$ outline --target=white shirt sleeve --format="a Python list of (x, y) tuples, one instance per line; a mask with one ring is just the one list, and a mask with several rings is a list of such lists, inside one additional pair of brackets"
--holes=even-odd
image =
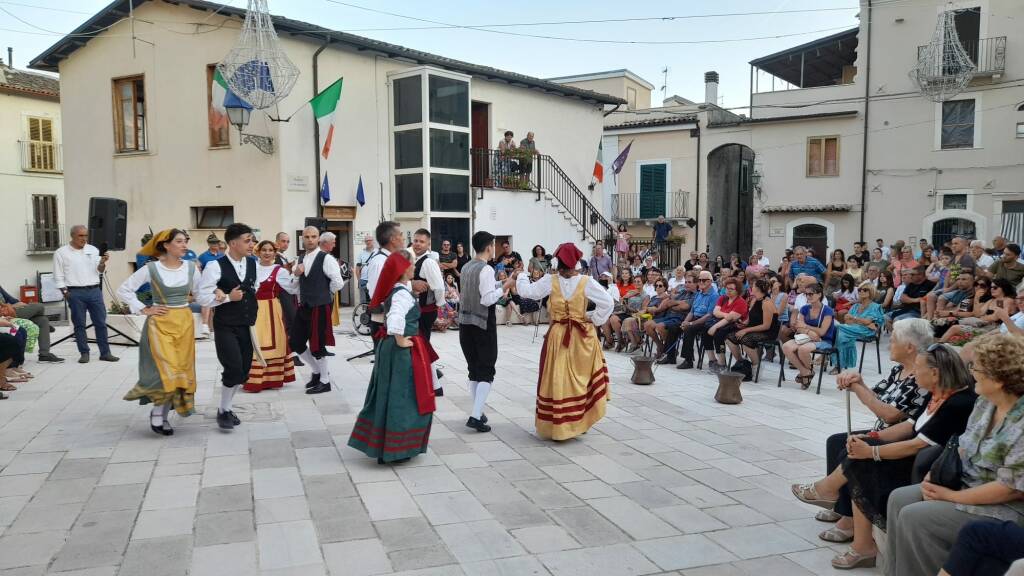
[(404, 331), (406, 326), (406, 317), (408, 313), (417, 303), (409, 290), (399, 290), (392, 296), (391, 305), (386, 317), (387, 331), (388, 335), (404, 335)]
[(612, 298), (614, 302), (618, 302), (621, 300), (621, 296), (619, 290), (614, 284), (610, 284), (606, 289), (606, 291)]
[(487, 307), (496, 304), (503, 294), (501, 287), (501, 282), (495, 281), (495, 270), (489, 265), (485, 265), (481, 270), (479, 277), (480, 302), (482, 306)]
[(54, 283), (56, 288), (63, 289), (67, 287), (65, 276), (65, 250), (63, 246), (54, 252), (53, 259), (53, 263)]
[(589, 314), (594, 325), (601, 326), (607, 322), (614, 308), (614, 302), (608, 291), (594, 279), (589, 277), (584, 277), (587, 283), (585, 289), (585, 294), (588, 299), (595, 304), (595, 309)]
[[(216, 286), (221, 277), (221, 265), (210, 265), (203, 268), (202, 275), (198, 290), (195, 296), (196, 301), (203, 307), (214, 307), (220, 305), (222, 302), (217, 301), (215, 295)], [(229, 301), (226, 298), (224, 302)], [(210, 263), (215, 264), (215, 262)]]
[(443, 303), (445, 300), (445, 284), (443, 279), (438, 261), (428, 256), (421, 268), (421, 272), (429, 286), (435, 297), (435, 303)]
[(368, 260), (367, 269), (367, 289), (372, 299), (375, 292), (377, 283), (384, 264), (388, 256), (382, 253)]
[(121, 284), (116, 293), (119, 300), (128, 305), (133, 314), (138, 314), (147, 306), (138, 299), (136, 292), (142, 285), (150, 282), (149, 265), (140, 268), (130, 276)]
[(298, 294), (299, 288), (299, 278), (293, 275), (286, 269), (282, 267), (277, 271), (276, 281), (285, 292), (294, 295)]
[(329, 253), (324, 260), (323, 267), (323, 272), (330, 280), (330, 290), (332, 294), (341, 290), (344, 286), (345, 282), (341, 275), (339, 262), (331, 255)]
[(516, 285), (517, 293), (522, 297), (538, 301), (547, 296), (551, 293), (551, 284), (553, 275), (549, 274), (545, 274), (541, 279), (531, 283), (529, 277), (524, 274), (520, 274), (517, 279)]

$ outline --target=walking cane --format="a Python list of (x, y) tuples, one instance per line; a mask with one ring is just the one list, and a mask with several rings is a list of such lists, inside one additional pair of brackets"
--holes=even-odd
[(847, 433), (848, 440), (852, 435), (852, 427), (851, 404), (851, 392), (848, 386), (845, 391), (846, 409)]

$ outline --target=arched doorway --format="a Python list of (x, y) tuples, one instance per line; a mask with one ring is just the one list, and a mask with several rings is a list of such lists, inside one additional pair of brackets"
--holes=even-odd
[(803, 246), (812, 250), (813, 255), (823, 262), (827, 262), (829, 257), (827, 253), (828, 247), (828, 231), (826, 227), (820, 224), (808, 223), (798, 225), (793, 228), (792, 243), (793, 246)]
[(753, 185), (754, 153), (752, 149), (741, 144), (727, 144), (713, 150), (707, 156), (708, 205), (709, 223), (707, 238), (712, 256), (736, 253), (742, 258), (752, 253), (753, 233)]
[(963, 218), (946, 218), (934, 222), (932, 225), (931, 238), (932, 245), (937, 248), (942, 246), (956, 236), (961, 236), (970, 239), (975, 239), (977, 234), (975, 224), (973, 221)]

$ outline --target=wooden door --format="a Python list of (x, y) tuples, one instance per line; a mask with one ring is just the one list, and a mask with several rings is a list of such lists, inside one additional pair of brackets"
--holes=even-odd
[[(335, 247), (332, 253), (335, 258), (340, 262), (345, 261), (348, 265), (354, 277), (355, 272), (355, 266), (352, 254), (352, 249), (351, 222), (330, 221), (327, 227), (328, 231), (333, 232), (337, 237)], [(353, 300), (353, 290), (358, 290), (358, 278), (353, 277), (352, 279), (346, 281), (346, 285), (340, 293), (341, 306), (349, 306)]]
[(489, 104), (475, 101), (471, 103), (471, 132), (472, 186), (484, 187), (489, 179), (490, 164), (488, 151), (489, 147)]

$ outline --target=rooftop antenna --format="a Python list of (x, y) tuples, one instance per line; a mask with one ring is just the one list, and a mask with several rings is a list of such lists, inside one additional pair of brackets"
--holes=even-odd
[(668, 66), (666, 66), (662, 69), (663, 77), (663, 85), (661, 86), (662, 96), (663, 101), (666, 97), (667, 93), (667, 83), (669, 70), (670, 70)]

